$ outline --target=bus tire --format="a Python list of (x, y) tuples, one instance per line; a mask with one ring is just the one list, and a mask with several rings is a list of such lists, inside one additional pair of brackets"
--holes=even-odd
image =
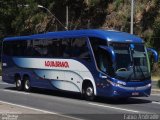
[(18, 91), (22, 91), (23, 89), (23, 83), (20, 77), (16, 76), (18, 77), (15, 78), (16, 88)]
[(30, 82), (29, 77), (25, 77), (24, 80), (24, 89), (26, 92), (30, 92), (31, 90), (31, 86)]
[(83, 91), (85, 99), (89, 101), (93, 101), (95, 97), (94, 93), (94, 89), (92, 84), (90, 83), (88, 83), (84, 88), (84, 93)]

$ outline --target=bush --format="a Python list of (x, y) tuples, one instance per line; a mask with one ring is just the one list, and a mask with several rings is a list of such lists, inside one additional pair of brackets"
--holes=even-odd
[(115, 3), (116, 9), (118, 9), (118, 8), (122, 2), (122, 0), (116, 0)]

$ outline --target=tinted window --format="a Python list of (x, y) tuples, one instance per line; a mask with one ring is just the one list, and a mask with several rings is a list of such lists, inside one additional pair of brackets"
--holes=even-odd
[(46, 57), (53, 57), (53, 51), (54, 53), (53, 44), (53, 40), (45, 40), (44, 48), (47, 50)]
[(77, 38), (73, 39), (74, 38), (70, 39), (53, 39), (45, 40), (47, 39), (41, 40), (31, 40), (21, 41), (23, 40), (15, 41), (10, 41), (4, 42), (4, 53), (7, 55), (18, 56), (35, 57), (41, 57), (58, 58), (78, 58), (88, 60), (90, 59), (89, 50), (87, 46), (87, 42), (85, 38)]
[(72, 57), (72, 53), (71, 40), (73, 39), (66, 39), (62, 40), (61, 50), (63, 53), (63, 57), (65, 58)]
[(32, 55), (35, 57), (37, 57), (41, 56), (45, 54), (45, 50), (44, 52), (43, 46), (44, 40), (33, 40), (32, 53)]
[(78, 39), (73, 39), (72, 42), (72, 57), (74, 57), (84, 59), (90, 59), (89, 50), (87, 44), (86, 38), (76, 38)]
[(105, 40), (98, 38), (92, 38), (94, 37), (90, 38), (90, 42), (94, 53), (94, 55), (96, 59), (97, 62), (99, 59), (99, 51), (100, 53), (99, 48), (100, 45), (105, 46), (107, 46), (107, 44), (106, 40)]
[(3, 51), (5, 55), (21, 56), (24, 56), (26, 52), (25, 50), (27, 46), (27, 42), (25, 41), (7, 41), (3, 43)]
[(93, 51), (96, 52), (97, 52), (98, 48), (100, 45), (105, 46), (107, 46), (107, 44), (106, 40), (105, 40), (98, 38), (92, 38), (94, 37), (90, 38), (90, 42), (92, 46)]
[(27, 45), (25, 49), (24, 56), (29, 56), (30, 57), (34, 55), (33, 42), (33, 40), (30, 40), (26, 41)]
[(89, 50), (87, 46), (87, 42), (85, 38), (78, 38), (74, 39), (66, 39), (50, 40), (45, 40), (47, 41), (46, 43), (47, 53), (47, 57), (53, 57), (68, 58), (73, 58), (71, 57), (78, 58), (86, 59), (90, 58), (89, 54)]
[(3, 42), (3, 54), (8, 55), (10, 55), (10, 50), (11, 44), (8, 42)]
[(61, 45), (62, 41), (60, 40), (45, 40), (44, 48), (47, 54), (47, 57), (62, 57)]
[(108, 67), (110, 63), (109, 62), (109, 58), (106, 52), (99, 47), (99, 46), (103, 45), (101, 46), (107, 46), (107, 44), (106, 40), (101, 39), (97, 38), (90, 38), (90, 42), (93, 50), (97, 65), (99, 69), (100, 70), (104, 72), (108, 71), (107, 70), (107, 65)]

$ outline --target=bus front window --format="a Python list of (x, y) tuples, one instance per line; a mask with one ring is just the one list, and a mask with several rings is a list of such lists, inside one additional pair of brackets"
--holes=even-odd
[(108, 53), (104, 48), (103, 50), (100, 46), (108, 47), (107, 41), (104, 39), (97, 38), (93, 37), (89, 38), (90, 40), (90, 41), (94, 55), (96, 64), (98, 68), (99, 71), (100, 69), (100, 71), (109, 75), (112, 76), (113, 72), (114, 73), (111, 60), (110, 53)]
[(140, 81), (151, 78), (150, 77), (150, 73), (149, 62), (146, 50), (143, 44), (135, 44), (134, 46), (134, 50), (131, 49), (130, 44), (124, 43), (113, 43), (109, 45), (112, 46), (114, 50), (116, 59), (115, 74), (115, 78), (122, 80), (129, 81)]
[(105, 73), (111, 75), (112, 72), (113, 74), (112, 64), (111, 60), (110, 55), (107, 51), (101, 48), (100, 47), (98, 51), (100, 51), (97, 53), (100, 53), (96, 55), (98, 56), (97, 59), (97, 65), (100, 70)]

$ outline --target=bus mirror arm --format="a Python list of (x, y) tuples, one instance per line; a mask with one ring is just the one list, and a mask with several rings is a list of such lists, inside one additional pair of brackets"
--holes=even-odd
[(158, 61), (158, 55), (157, 51), (151, 48), (147, 48), (147, 51), (152, 53), (154, 57), (154, 62), (157, 63)]

